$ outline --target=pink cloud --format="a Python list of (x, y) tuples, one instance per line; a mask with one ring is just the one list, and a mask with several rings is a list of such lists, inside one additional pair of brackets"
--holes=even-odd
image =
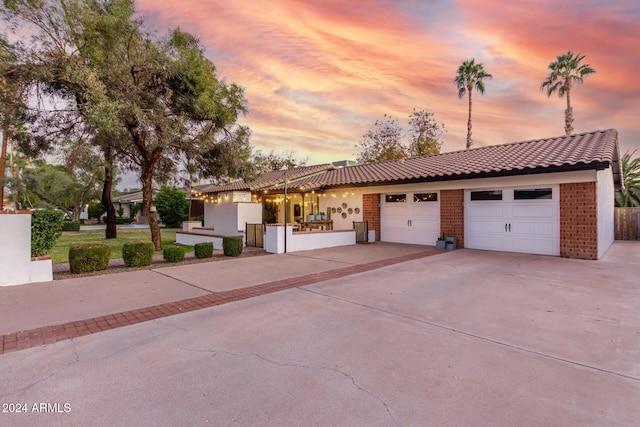
[(570, 49), (587, 55), (586, 61), (598, 70), (581, 86), (573, 94), (577, 132), (603, 127), (620, 129), (622, 150), (640, 145), (640, 126), (636, 119), (640, 82), (635, 76), (640, 63), (637, 47), (640, 16), (637, 5), (630, 1), (605, 2), (549, 1), (503, 3), (495, 0), (439, 2), (364, 0), (346, 2), (337, 0), (304, 2), (294, 0), (243, 2), (185, 0), (179, 3), (144, 0), (137, 4), (148, 25), (161, 33), (176, 25), (199, 36), (222, 76), (245, 87), (250, 113), (242, 120), (253, 130), (252, 143), (262, 149), (294, 149), (318, 162), (354, 157), (356, 142), (385, 112), (403, 121), (414, 107), (432, 110), (448, 129), (443, 150), (463, 149), (466, 132), (467, 101), (458, 99), (453, 77), (461, 61), (475, 56), (495, 78), (488, 82), (486, 95), (474, 97), (474, 138), (477, 146), (558, 135), (563, 132), (564, 99), (548, 98), (538, 89), (556, 55)]

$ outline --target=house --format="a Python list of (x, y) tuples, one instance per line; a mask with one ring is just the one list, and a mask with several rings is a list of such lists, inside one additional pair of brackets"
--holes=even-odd
[(443, 233), (457, 238), (458, 247), (550, 255), (584, 259), (599, 259), (614, 240), (614, 195), (621, 182), (617, 131), (610, 129), (566, 136), (496, 145), (435, 155), (340, 167), (328, 164), (275, 172), (252, 183), (237, 182), (224, 187), (214, 186), (198, 189), (205, 198), (205, 225), (213, 226), (220, 235), (243, 234), (246, 223), (294, 223), (289, 235), (293, 236), (296, 225), (304, 223), (307, 215), (324, 212), (330, 220), (334, 232), (353, 229), (356, 222), (366, 222), (375, 235), (375, 240), (430, 245)]

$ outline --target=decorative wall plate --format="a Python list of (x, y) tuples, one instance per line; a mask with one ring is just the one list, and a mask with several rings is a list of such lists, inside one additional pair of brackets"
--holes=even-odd
[(342, 213), (342, 218), (346, 218), (347, 217), (347, 213), (345, 212)]
[(332, 213), (336, 213), (336, 208), (334, 207), (332, 208), (331, 209)]
[(345, 202), (342, 203), (342, 208), (346, 208), (345, 209), (347, 208), (347, 203)]
[(353, 212), (353, 209), (352, 208), (348, 208), (348, 213), (350, 216)]
[(342, 208), (338, 207), (337, 209), (337, 213), (342, 213)]
[(359, 214), (360, 212), (360, 208), (355, 208), (354, 210), (355, 214)]

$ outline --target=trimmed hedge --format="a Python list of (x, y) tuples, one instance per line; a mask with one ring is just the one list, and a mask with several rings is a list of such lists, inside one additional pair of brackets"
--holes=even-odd
[(104, 270), (108, 268), (110, 253), (110, 247), (105, 244), (78, 244), (76, 245), (72, 245), (69, 250), (69, 261), (71, 273), (81, 273)]
[(194, 245), (194, 250), (196, 258), (207, 258), (212, 257), (213, 253), (213, 243), (211, 242), (202, 242)]
[(62, 227), (62, 231), (80, 231), (80, 222), (70, 221), (65, 221)]
[(166, 261), (171, 262), (178, 262), (184, 260), (185, 256), (185, 248), (178, 246), (171, 246), (163, 249), (163, 256)]
[(225, 255), (234, 257), (238, 256), (242, 253), (243, 247), (243, 241), (242, 237), (223, 237), (223, 250)]
[(54, 245), (57, 239), (60, 237), (64, 221), (62, 211), (46, 209), (44, 210), (34, 210), (31, 215), (31, 257), (37, 257), (47, 255)]
[(154, 249), (153, 243), (149, 241), (136, 241), (132, 242), (124, 243), (122, 250), (122, 256), (125, 266), (130, 267), (146, 266), (151, 265), (153, 259)]

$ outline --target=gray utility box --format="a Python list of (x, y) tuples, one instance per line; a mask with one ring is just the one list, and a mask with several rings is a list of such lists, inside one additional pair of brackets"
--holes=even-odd
[(455, 237), (445, 237), (445, 249), (448, 250), (453, 250), (457, 249), (457, 238)]

